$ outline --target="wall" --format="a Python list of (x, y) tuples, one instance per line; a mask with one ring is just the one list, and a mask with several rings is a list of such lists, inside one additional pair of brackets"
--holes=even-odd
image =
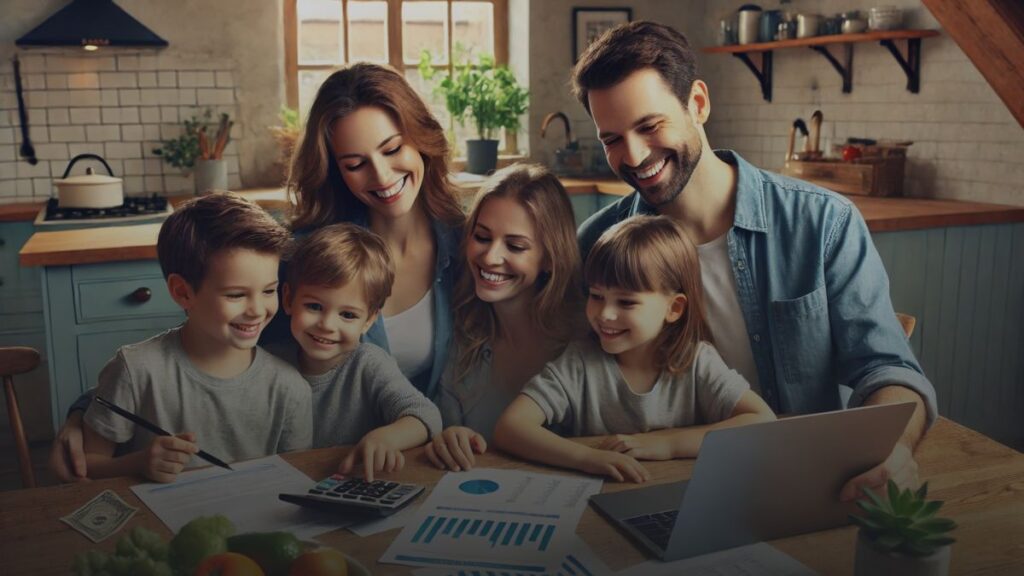
[[(712, 113), (707, 132), (714, 148), (733, 148), (753, 163), (771, 170), (779, 170), (783, 162), (791, 123), (797, 116), (808, 120), (815, 109), (823, 111), (822, 143), (841, 142), (851, 136), (915, 141), (909, 150), (905, 195), (1024, 205), (1024, 131), (962, 51), (946, 35), (922, 40), (921, 93), (912, 95), (905, 89), (906, 77), (888, 50), (874, 42), (854, 45), (853, 93), (842, 94), (840, 77), (824, 57), (807, 49), (787, 49), (774, 52), (774, 95), (772, 103), (763, 102), (756, 79), (739, 59), (726, 54), (702, 54), (700, 62), (711, 92)], [(820, 1), (800, 0), (785, 4), (783, 9), (799, 13), (802, 9), (828, 15), (852, 9), (866, 10), (877, 3), (869, 0)], [(906, 8), (908, 28), (939, 29), (937, 22), (918, 0), (892, 0), (885, 3)], [(710, 32), (718, 29), (720, 19), (743, 2), (709, 2), (703, 25)], [(763, 6), (777, 8), (774, 1)]]
[(13, 42), (65, 4), (65, 0), (4, 0), (5, 17), (0, 23), (0, 164), (0, 203), (50, 197), (52, 179), (61, 175), (70, 157), (81, 152), (94, 152), (106, 156), (118, 177), (123, 176), (126, 195), (191, 190), (192, 182), (150, 152), (162, 140), (179, 134), (181, 120), (206, 107), (231, 113), (235, 123), (227, 153), (231, 188), (276, 183), (277, 169), (272, 163), (278, 152), (266, 128), (274, 123), (284, 97), (281, 10), (280, 0), (246, 1), (244, 10), (235, 2), (118, 0), (119, 5), (171, 44), (163, 50), (102, 49), (90, 55), (79, 49), (18, 49), (33, 141), (41, 163), (33, 167), (18, 159), (17, 149), (21, 142), (10, 56), (17, 51)]

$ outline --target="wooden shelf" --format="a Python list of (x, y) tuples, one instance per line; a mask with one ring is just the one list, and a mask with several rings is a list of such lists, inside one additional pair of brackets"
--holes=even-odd
[[(853, 34), (842, 34), (739, 45), (717, 46), (704, 48), (702, 52), (730, 54), (740, 59), (753, 73), (761, 86), (763, 99), (770, 102), (772, 97), (772, 70), (773, 54), (775, 50), (794, 48), (809, 48), (823, 55), (837, 71), (843, 80), (843, 93), (851, 93), (852, 86), (853, 44), (876, 41), (888, 49), (908, 78), (907, 90), (913, 93), (919, 92), (920, 74), (920, 47), (921, 39), (940, 35), (937, 30), (893, 30), (889, 31), (875, 31)], [(897, 40), (907, 42), (906, 56), (896, 45)], [(843, 53), (838, 57), (831, 52), (830, 46), (839, 46)], [(756, 66), (750, 54), (760, 54), (760, 66)]]

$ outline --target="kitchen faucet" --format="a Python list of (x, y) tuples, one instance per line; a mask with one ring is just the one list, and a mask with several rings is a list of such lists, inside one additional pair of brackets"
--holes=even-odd
[(578, 148), (578, 142), (572, 138), (571, 126), (567, 115), (562, 112), (554, 112), (546, 115), (542, 121), (540, 131), (540, 136), (544, 139), (547, 128), (554, 119), (560, 119), (563, 123), (565, 131), (566, 144), (565, 149), (574, 150)]
[(559, 176), (579, 176), (584, 172), (583, 159), (579, 144), (572, 136), (571, 126), (567, 115), (562, 112), (554, 112), (546, 115), (541, 123), (540, 136), (544, 137), (548, 127), (553, 120), (560, 119), (564, 125), (566, 142), (565, 147), (555, 150), (555, 160), (552, 169), (553, 173)]

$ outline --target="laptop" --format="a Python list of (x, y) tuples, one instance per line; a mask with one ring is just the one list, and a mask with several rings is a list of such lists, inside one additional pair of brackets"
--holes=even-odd
[(690, 480), (591, 496), (590, 502), (602, 515), (662, 560), (671, 561), (752, 543), (846, 525), (852, 507), (837, 500), (845, 481), (883, 462), (902, 434), (915, 408), (914, 402), (857, 408), (791, 417), (770, 422), (712, 431), (706, 435)]

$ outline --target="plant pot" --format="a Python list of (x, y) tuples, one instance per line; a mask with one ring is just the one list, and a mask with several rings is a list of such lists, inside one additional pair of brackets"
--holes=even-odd
[(485, 175), (495, 170), (497, 163), (497, 154), (499, 141), (495, 140), (467, 140), (467, 162), (465, 170), (470, 173)]
[(194, 176), (195, 195), (204, 194), (212, 190), (227, 190), (228, 184), (227, 164), (225, 160), (221, 159), (196, 159), (195, 163), (193, 176)]
[(854, 576), (947, 576), (949, 572), (949, 567), (951, 552), (951, 545), (943, 546), (930, 555), (923, 557), (916, 557), (882, 552), (873, 547), (860, 533), (857, 539)]

